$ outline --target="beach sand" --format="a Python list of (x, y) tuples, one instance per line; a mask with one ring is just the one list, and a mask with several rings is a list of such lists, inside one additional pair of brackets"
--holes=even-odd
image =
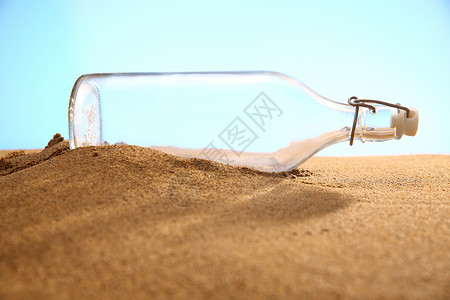
[(0, 161), (0, 299), (58, 298), (229, 299), (292, 299), (311, 298), (334, 299), (448, 299), (450, 293), (450, 156), (440, 155), (339, 158), (314, 157), (299, 168), (289, 173), (267, 173), (196, 159), (183, 159), (151, 149), (125, 145), (80, 148), (68, 151), (66, 140), (49, 146), (40, 153), (15, 153)]

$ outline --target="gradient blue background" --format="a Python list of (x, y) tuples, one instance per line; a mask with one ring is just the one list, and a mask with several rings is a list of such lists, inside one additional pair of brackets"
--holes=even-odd
[(450, 1), (441, 0), (401, 1), (275, 1), (271, 3), (259, 1), (84, 1), (0, 1), (0, 149), (42, 148), (56, 131), (68, 139), (67, 118), (68, 101), (72, 86), (79, 75), (94, 72), (132, 72), (272, 70), (288, 74), (302, 81), (324, 97), (344, 102), (351, 95), (401, 103), (408, 106), (416, 106), (420, 112), (420, 125), (416, 138), (404, 137), (399, 141), (364, 145), (358, 142), (353, 148), (345, 144), (333, 146), (319, 154), (326, 155), (355, 155), (433, 153), (450, 153)]

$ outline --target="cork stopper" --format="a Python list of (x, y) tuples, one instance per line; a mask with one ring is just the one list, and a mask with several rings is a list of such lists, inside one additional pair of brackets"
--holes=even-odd
[(418, 128), (419, 118), (419, 114), (417, 108), (413, 107), (412, 107), (408, 109), (410, 109), (409, 115), (406, 119), (405, 130), (404, 134), (408, 136), (415, 136), (417, 132)]
[(405, 111), (399, 111), (391, 115), (391, 128), (397, 128), (397, 137), (400, 138), (403, 134), (409, 136), (415, 136), (418, 130), (419, 114), (417, 108), (411, 106), (408, 118)]

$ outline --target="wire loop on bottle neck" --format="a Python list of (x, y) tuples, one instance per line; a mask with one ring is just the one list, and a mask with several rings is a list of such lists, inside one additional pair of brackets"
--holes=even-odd
[(362, 107), (368, 108), (369, 110), (372, 114), (376, 114), (376, 108), (374, 105), (366, 104), (369, 103), (378, 104), (387, 106), (395, 108), (406, 111), (406, 114), (407, 118), (409, 117), (410, 109), (399, 104), (394, 104), (382, 101), (377, 100), (365, 99), (358, 99), (358, 97), (354, 96), (353, 96), (348, 99), (348, 103), (352, 106), (355, 107), (355, 111), (353, 123), (351, 131), (350, 140), (350, 146), (354, 145), (353, 144), (354, 138), (357, 122), (359, 112), (359, 108)]

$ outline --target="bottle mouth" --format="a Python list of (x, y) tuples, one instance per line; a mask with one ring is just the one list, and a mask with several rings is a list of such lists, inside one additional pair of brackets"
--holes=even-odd
[(98, 87), (92, 80), (89, 80), (89, 76), (81, 76), (75, 84), (70, 98), (69, 107), (69, 143), (70, 149), (74, 149), (78, 147), (101, 145), (102, 138), (101, 121), (100, 98)]
[(404, 135), (411, 136), (415, 136), (417, 132), (418, 128), (419, 114), (416, 107), (409, 108), (409, 113), (403, 110), (399, 110), (398, 109), (396, 113), (392, 113), (391, 118), (391, 123), (390, 127), (396, 129), (396, 139), (400, 139)]

